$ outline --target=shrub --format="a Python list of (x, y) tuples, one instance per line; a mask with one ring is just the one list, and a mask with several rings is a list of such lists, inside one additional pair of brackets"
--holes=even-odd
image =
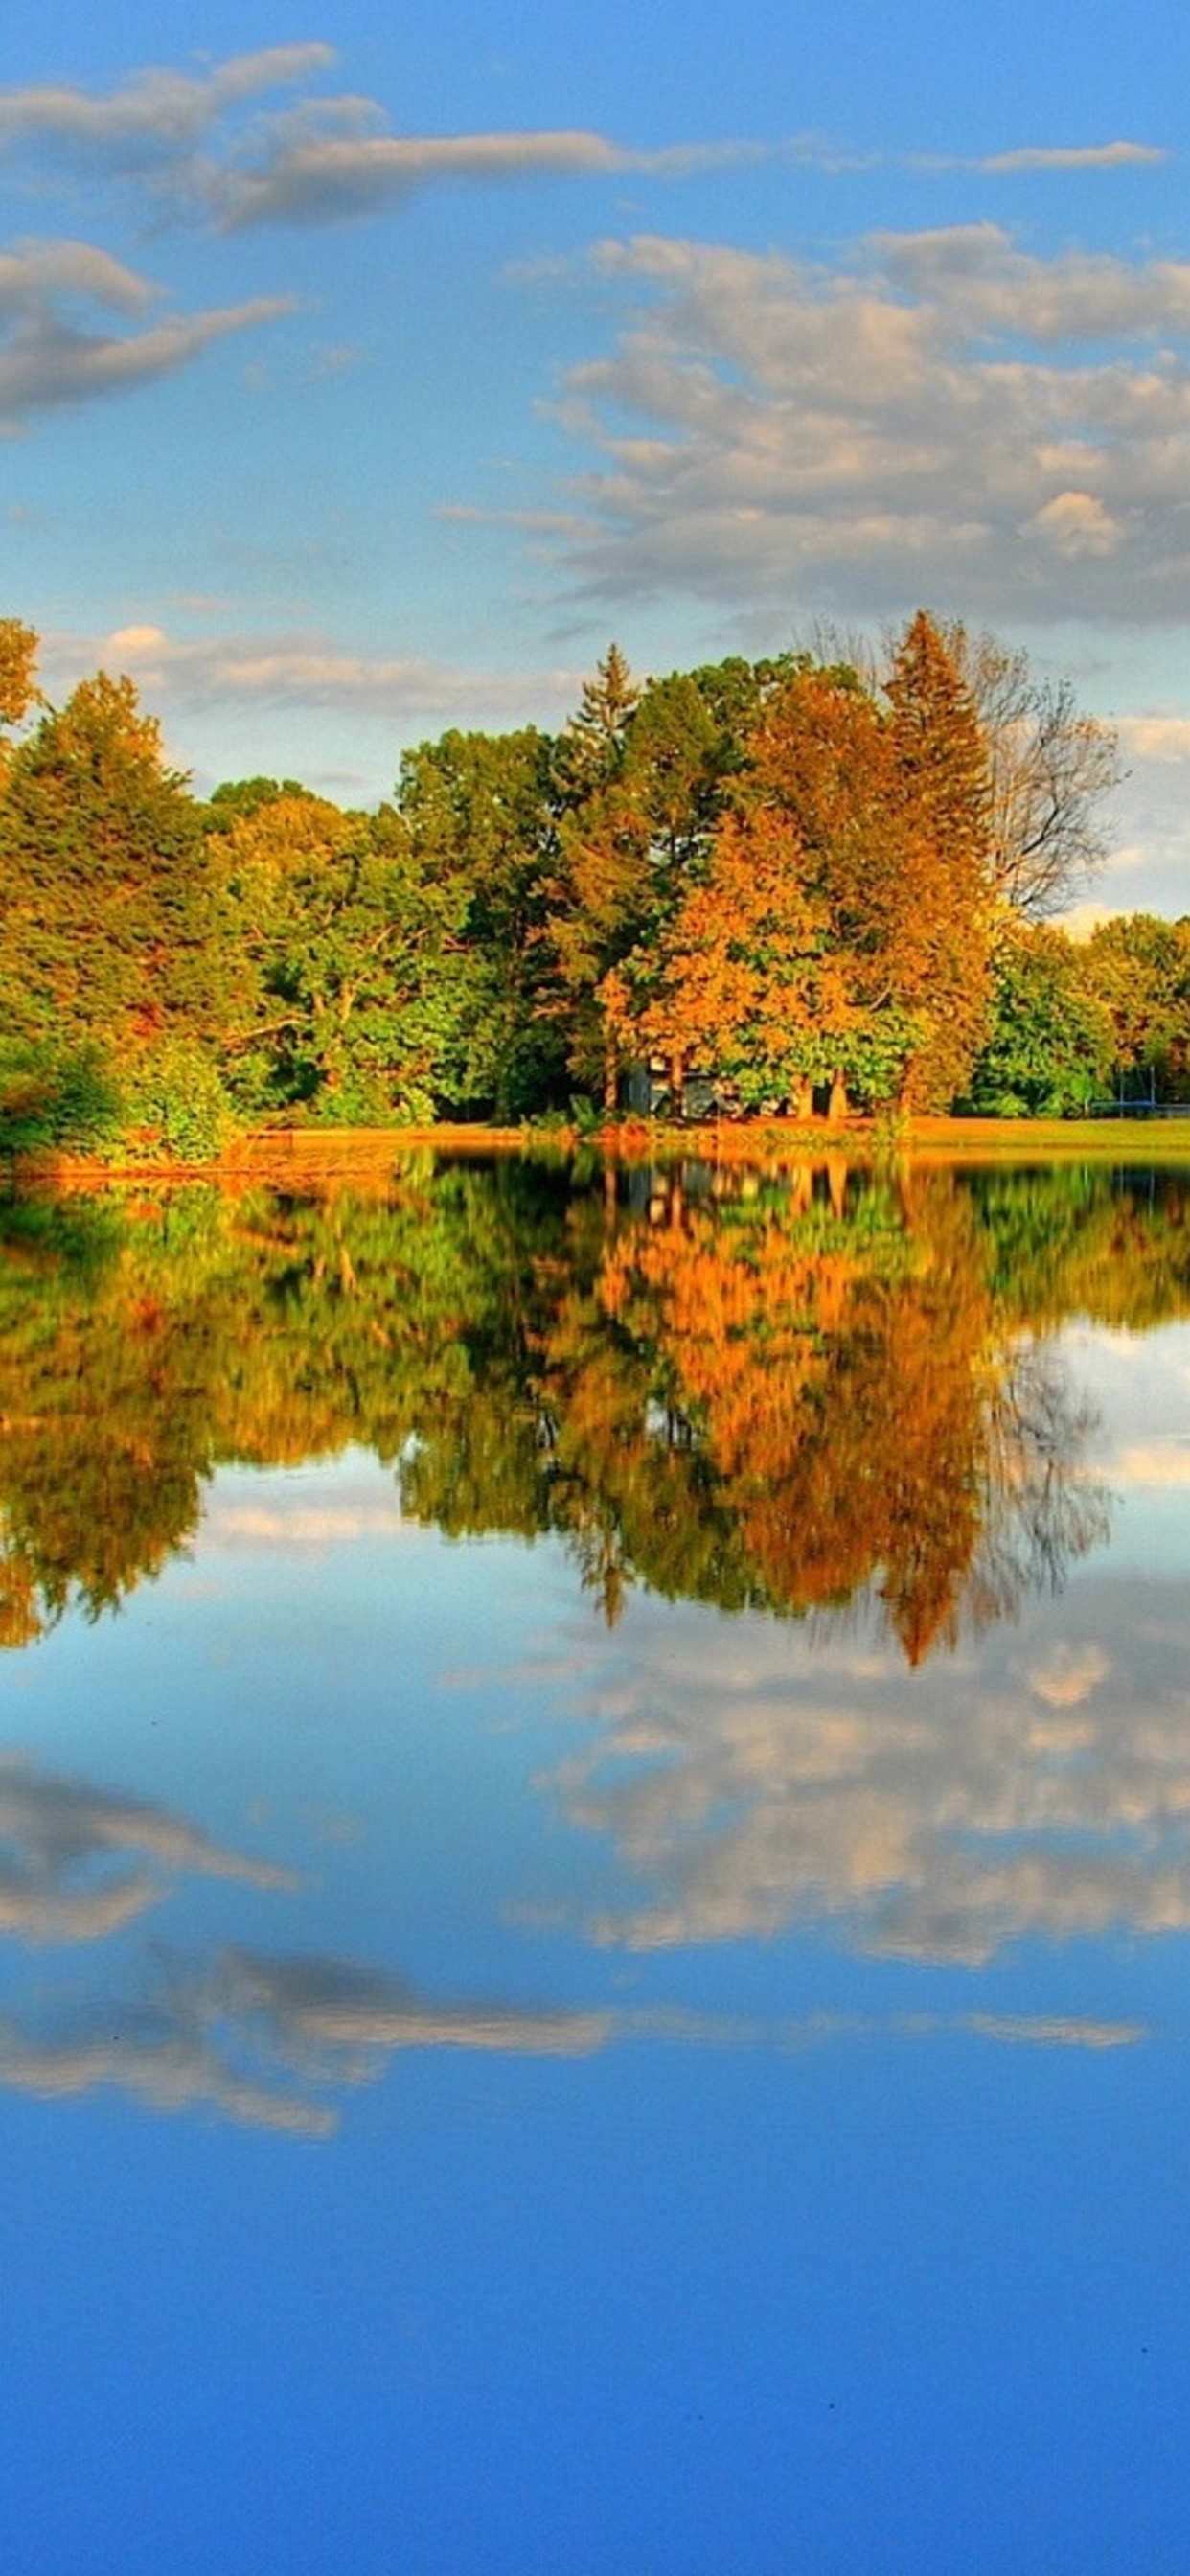
[(45, 1039), (11, 1047), (0, 1056), (0, 1154), (65, 1151), (100, 1152), (114, 1143), (119, 1131), (123, 1104), (120, 1087), (100, 1048), (92, 1042), (69, 1048)]
[(124, 1126), (152, 1150), (192, 1163), (211, 1160), (225, 1150), (238, 1128), (235, 1114), (214, 1061), (202, 1048), (186, 1038), (168, 1038), (148, 1047), (129, 1069), (124, 1084)]

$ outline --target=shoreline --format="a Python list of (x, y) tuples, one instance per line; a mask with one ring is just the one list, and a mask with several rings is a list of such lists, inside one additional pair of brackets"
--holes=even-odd
[(201, 1162), (144, 1154), (116, 1159), (65, 1154), (14, 1157), (10, 1175), (12, 1186), (86, 1191), (120, 1183), (180, 1185), (197, 1181), (240, 1187), (327, 1177), (379, 1177), (408, 1155), (426, 1153), (479, 1158), (567, 1159), (586, 1151), (623, 1165), (695, 1159), (778, 1170), (786, 1165), (937, 1159), (966, 1162), (1090, 1159), (1131, 1163), (1190, 1162), (1190, 1108), (1177, 1118), (1075, 1120), (914, 1117), (891, 1132), (878, 1121), (854, 1118), (836, 1125), (770, 1120), (695, 1123), (623, 1122), (587, 1131), (571, 1125), (547, 1129), (460, 1124), (353, 1128), (292, 1127), (247, 1133), (224, 1155)]

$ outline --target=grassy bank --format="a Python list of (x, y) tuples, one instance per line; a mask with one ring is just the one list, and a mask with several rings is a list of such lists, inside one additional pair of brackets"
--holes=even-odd
[(285, 1188), (326, 1179), (378, 1182), (407, 1154), (566, 1156), (585, 1148), (626, 1164), (696, 1158), (726, 1165), (758, 1164), (770, 1169), (839, 1157), (860, 1162), (896, 1156), (972, 1161), (1089, 1160), (1130, 1166), (1190, 1161), (1190, 1119), (1017, 1120), (935, 1117), (910, 1119), (895, 1127), (869, 1120), (801, 1124), (779, 1120), (678, 1125), (624, 1121), (593, 1133), (572, 1127), (542, 1129), (453, 1124), (356, 1128), (303, 1126), (245, 1134), (219, 1159), (196, 1163), (158, 1156), (103, 1158), (58, 1154), (20, 1157), (15, 1170), (22, 1183), (71, 1189), (103, 1187), (109, 1180), (167, 1182), (203, 1179), (235, 1187), (263, 1184)]

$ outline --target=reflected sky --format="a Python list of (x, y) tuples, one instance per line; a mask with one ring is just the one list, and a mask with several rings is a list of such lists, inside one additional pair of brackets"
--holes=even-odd
[(1179, 1192), (1126, 1189), (955, 1181), (742, 1195), (469, 1186), (419, 1171), (384, 1205), (263, 1206), (26, 1219), (10, 1247), (0, 1449), (11, 1649), (0, 1663), (0, 2243), (16, 2338), (0, 2544), (20, 2576), (109, 2563), (127, 2569), (614, 2571), (1180, 2570), (1190, 2549), (1182, 2448), (1190, 2385), (1183, 2154), (1190, 2099), (1190, 1541), (1190, 1250)]

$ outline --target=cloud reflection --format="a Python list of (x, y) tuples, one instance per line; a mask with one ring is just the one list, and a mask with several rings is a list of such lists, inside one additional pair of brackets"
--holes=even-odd
[(341, 2077), (346, 2068), (369, 2072), (379, 2056), (410, 2047), (450, 2047), (569, 2056), (588, 2053), (604, 2044), (613, 2031), (611, 2013), (517, 2008), (478, 2002), (448, 2007), (427, 2003), (401, 1978), (329, 1956), (273, 1957), (233, 1947), (221, 1955), (211, 1989), (216, 2004), (235, 2024), (262, 2023), (286, 2062), (310, 2065), (322, 2057)]
[(666, 2007), (618, 2011), (512, 2008), (495, 2002), (448, 2006), (425, 1999), (401, 1979), (350, 1961), (323, 1956), (272, 1956), (229, 1947), (205, 1971), (160, 1957), (143, 1993), (128, 2003), (106, 1997), (56, 2029), (35, 2028), (14, 2017), (0, 2018), (0, 2086), (45, 2100), (68, 2100), (111, 2088), (143, 2109), (161, 2113), (206, 2112), (241, 2125), (319, 2140), (333, 2135), (341, 2119), (340, 2094), (378, 2079), (402, 2050), (447, 2048), (578, 2059), (619, 2042), (689, 2047), (806, 2049), (824, 2044), (965, 2035), (1000, 2043), (1108, 2049), (1135, 2044), (1148, 2035), (1144, 2024), (1079, 2017), (980, 2014), (869, 2016), (823, 2012), (766, 2021)]
[(596, 1940), (641, 1951), (770, 1934), (799, 1923), (834, 1922), (853, 1945), (872, 1953), (977, 1965), (1026, 1934), (1060, 1941), (1119, 1930), (1155, 1935), (1190, 1927), (1190, 1608), (1177, 1590), (1102, 1581), (1071, 1591), (1059, 1637), (1042, 1609), (1028, 1616), (1017, 1639), (998, 1631), (984, 1649), (911, 1675), (859, 1639), (753, 1630), (746, 1645), (708, 1621), (678, 1633), (642, 1617), (633, 1660), (592, 1694), (600, 1730), (557, 1776), (554, 1786), (571, 1821), (609, 1839), (640, 1893), (596, 1914)]
[(607, 2044), (616, 2027), (610, 2012), (511, 2007), (487, 2000), (451, 2005), (424, 1999), (402, 1978), (352, 1961), (324, 1955), (272, 1955), (228, 1945), (208, 1964), (188, 1965), (161, 1953), (150, 1963), (142, 1990), (127, 2001), (110, 1995), (73, 2009), (59, 2001), (57, 2025), (10, 2017), (0, 2020), (0, 2084), (44, 2098), (67, 2098), (109, 2087), (158, 2112), (205, 2109), (239, 2123), (322, 2138), (338, 2127), (339, 2105), (327, 2096), (376, 2080), (400, 2050), (453, 2048), (563, 2057), (583, 2056)]
[[(223, 1846), (166, 1808), (107, 1791), (68, 1775), (49, 1773), (18, 1752), (0, 1753), (0, 1930), (38, 1941), (89, 1941), (108, 1934), (160, 1900), (166, 1889), (161, 1872), (189, 1872), (244, 1881), (261, 1888), (289, 1888), (294, 1882), (286, 1871)], [(137, 1855), (141, 1864), (95, 1883), (93, 1872), (114, 1857)]]

